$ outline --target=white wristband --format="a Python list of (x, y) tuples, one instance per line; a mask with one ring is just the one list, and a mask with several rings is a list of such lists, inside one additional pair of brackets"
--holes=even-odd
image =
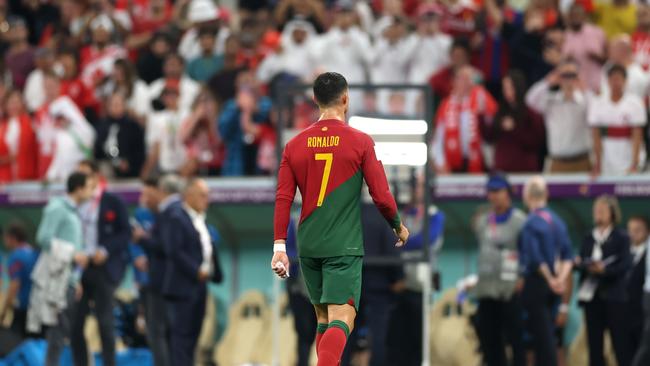
[(286, 254), (286, 244), (274, 244), (273, 251), (274, 252), (285, 252)]

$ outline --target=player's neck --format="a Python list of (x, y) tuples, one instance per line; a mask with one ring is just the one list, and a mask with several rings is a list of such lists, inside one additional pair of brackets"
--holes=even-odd
[(345, 121), (345, 111), (341, 108), (326, 108), (320, 110), (321, 114), (320, 113), (319, 121), (324, 120), (337, 119), (335, 120)]

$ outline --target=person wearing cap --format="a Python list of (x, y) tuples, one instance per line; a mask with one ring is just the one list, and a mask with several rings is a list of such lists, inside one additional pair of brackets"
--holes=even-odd
[(537, 365), (552, 366), (559, 365), (556, 346), (557, 342), (554, 326), (554, 312), (560, 296), (565, 294), (567, 284), (572, 268), (573, 259), (571, 243), (565, 222), (548, 207), (548, 190), (545, 179), (540, 176), (534, 176), (525, 183), (523, 194), (523, 200), (529, 210), (529, 214), (523, 227), (519, 243), (519, 264), (518, 269), (521, 282), (521, 296), (523, 305), (527, 315), (527, 330), (533, 338), (533, 351)]
[(188, 2), (186, 10), (186, 17), (185, 21), (189, 22), (190, 27), (183, 35), (178, 46), (178, 52), (186, 62), (200, 56), (202, 52), (199, 40), (199, 29), (205, 25), (214, 25), (217, 29), (214, 45), (214, 54), (223, 54), (226, 40), (231, 34), (230, 29), (226, 26), (220, 24), (220, 18), (224, 16), (223, 11), (218, 8), (214, 1), (210, 0), (192, 0)]
[(9, 30), (4, 38), (9, 42), (10, 46), (4, 56), (4, 66), (10, 71), (12, 80), (15, 87), (22, 90), (25, 85), (27, 77), (34, 67), (34, 60), (35, 50), (28, 42), (29, 30), (23, 18), (17, 17), (10, 17), (8, 20), (9, 26)]
[[(486, 187), (489, 209), (479, 214), (474, 222), (474, 230), (479, 246), (478, 269), (478, 281), (473, 294), (478, 298), (477, 329), (484, 361), (487, 366), (513, 365), (520, 366), (525, 365), (525, 351), (523, 343), (523, 324), (521, 298), (517, 290), (518, 270), (518, 241), (527, 216), (522, 210), (512, 207), (512, 189), (506, 177), (497, 173), (489, 177)], [(512, 349), (512, 362), (508, 363), (506, 356), (506, 345), (503, 338), (494, 334), (505, 334), (505, 339)]]

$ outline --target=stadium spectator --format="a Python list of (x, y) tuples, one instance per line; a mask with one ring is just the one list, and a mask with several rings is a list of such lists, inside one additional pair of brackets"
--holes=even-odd
[(132, 25), (132, 29), (125, 41), (126, 45), (129, 50), (135, 50), (137, 54), (141, 48), (146, 46), (155, 37), (155, 33), (158, 29), (165, 28), (172, 19), (173, 13), (173, 5), (167, 0), (136, 1), (130, 2), (127, 0), (118, 0), (115, 4), (116, 8), (128, 11)]
[(650, 362), (650, 269), (650, 254), (650, 240), (646, 246), (646, 270), (643, 291), (643, 303), (644, 317), (643, 321), (644, 325), (639, 349), (637, 350), (632, 363), (632, 366), (642, 366)]
[[(67, 178), (66, 189), (67, 195), (52, 197), (44, 208), (42, 217), (36, 236), (36, 242), (42, 251), (32, 275), (32, 291), (28, 313), (28, 331), (38, 333), (41, 329), (41, 325), (48, 325), (46, 332), (47, 348), (45, 362), (46, 366), (58, 366), (66, 337), (70, 336), (70, 329), (74, 314), (74, 302), (80, 299), (83, 291), (80, 282), (82, 269), (87, 266), (89, 259), (84, 249), (81, 220), (76, 209), (93, 196), (93, 190), (90, 180), (84, 173), (74, 172)], [(60, 257), (52, 255), (55, 250), (61, 253), (69, 253), (70, 258), (62, 262)], [(42, 322), (53, 315), (53, 322)], [(56, 273), (49, 269), (50, 264), (57, 269)], [(62, 271), (58, 270), (62, 266), (67, 269)], [(73, 268), (68, 269), (66, 264)]]
[(126, 111), (130, 117), (139, 123), (144, 126), (151, 109), (148, 86), (142, 80), (138, 79), (133, 65), (126, 59), (118, 59), (115, 62), (111, 75), (106, 78), (100, 89), (98, 89), (100, 100), (104, 101), (104, 107), (106, 107), (106, 102), (111, 95), (117, 92), (123, 95), (126, 99)]
[(200, 55), (189, 60), (186, 69), (186, 71), (189, 77), (198, 82), (204, 82), (211, 78), (212, 76), (223, 68), (223, 54), (214, 54), (215, 34), (215, 29), (208, 27), (201, 27), (198, 32), (198, 41), (201, 48), (201, 53)]
[(622, 175), (629, 173), (634, 173), (638, 171), (643, 129), (647, 121), (647, 114), (642, 100), (636, 95), (625, 91), (625, 86), (627, 75), (625, 67), (620, 65), (612, 65), (608, 71), (608, 82), (610, 91), (609, 95), (603, 94), (590, 105), (588, 113), (588, 120), (593, 132), (595, 161), (593, 174)]
[(163, 294), (169, 299), (172, 316), (170, 331), (170, 357), (172, 365), (193, 365), (194, 353), (203, 322), (205, 311), (208, 282), (221, 283), (222, 277), (217, 251), (214, 247), (206, 224), (205, 217), (209, 202), (209, 189), (206, 182), (200, 179), (195, 179), (188, 182), (183, 194), (183, 204), (170, 213), (166, 226), (162, 228), (162, 239), (163, 247), (168, 256), (163, 286)]
[(171, 173), (179, 172), (187, 162), (187, 153), (179, 132), (182, 122), (189, 116), (189, 111), (180, 104), (179, 87), (178, 83), (171, 79), (165, 85), (160, 98), (165, 109), (161, 111), (155, 112), (150, 116), (147, 124), (145, 140), (147, 148), (147, 156), (141, 176), (146, 177), (154, 172)]
[(91, 33), (92, 43), (80, 50), (80, 78), (83, 83), (88, 89), (92, 90), (103, 82), (105, 77), (111, 74), (116, 60), (128, 57), (125, 47), (113, 42), (116, 30), (116, 21), (108, 15), (102, 13), (90, 20), (89, 25)]
[(109, 177), (139, 177), (145, 158), (145, 146), (144, 131), (141, 125), (128, 115), (126, 102), (124, 94), (119, 91), (115, 91), (107, 98), (106, 107), (106, 116), (96, 124), (97, 136), (94, 147), (94, 156), (102, 164), (102, 171), (107, 172)]
[(632, 34), (636, 28), (637, 24), (637, 4), (629, 0), (613, 0), (610, 2), (596, 2), (594, 12), (594, 18), (598, 26), (602, 28), (608, 38), (612, 38), (622, 34)]
[(251, 72), (245, 72), (238, 75), (237, 86), (237, 97), (226, 102), (219, 117), (219, 132), (224, 140), (226, 151), (226, 156), (223, 164), (222, 175), (229, 176), (254, 175), (259, 173), (257, 165), (259, 139), (263, 131), (262, 126), (270, 121), (271, 102), (269, 98), (261, 95)]
[(604, 334), (607, 330), (611, 336), (616, 360), (619, 365), (627, 365), (631, 363), (633, 350), (626, 323), (626, 288), (625, 277), (632, 264), (632, 259), (630, 253), (630, 240), (625, 232), (617, 227), (621, 220), (621, 212), (616, 197), (605, 195), (599, 197), (594, 201), (593, 210), (594, 228), (592, 233), (585, 237), (580, 248), (579, 257), (576, 259), (581, 276), (578, 297), (580, 303), (584, 308), (587, 333), (590, 366), (604, 366)]
[(601, 71), (602, 65), (605, 60), (605, 55), (606, 37), (604, 33), (599, 27), (587, 22), (587, 14), (583, 4), (577, 3), (573, 3), (569, 10), (567, 19), (568, 25), (565, 34), (565, 39), (562, 50), (562, 53), (565, 58), (572, 58), (577, 63), (581, 81), (585, 83), (586, 87), (593, 92), (599, 92), (601, 85)]
[(29, 112), (36, 112), (45, 102), (45, 94), (43, 90), (43, 86), (44, 72), (53, 70), (55, 60), (53, 51), (47, 48), (38, 48), (35, 53), (35, 68), (27, 77), (24, 90), (25, 100)]
[(601, 74), (601, 95), (609, 95), (610, 91), (608, 80), (608, 71), (614, 65), (620, 65), (625, 67), (627, 75), (625, 86), (625, 92), (636, 95), (644, 101), (648, 95), (650, 90), (650, 74), (643, 69), (641, 65), (635, 62), (632, 45), (630, 36), (623, 35), (614, 38), (610, 41), (609, 48), (609, 57), (607, 63), (603, 66)]
[[(527, 216), (522, 211), (512, 206), (511, 187), (504, 175), (496, 174), (489, 177), (486, 188), (490, 209), (477, 217), (474, 223), (474, 231), (479, 244), (478, 281), (473, 293), (479, 300), (477, 316), (477, 330), (484, 362), (488, 366), (497, 366), (511, 364), (517, 366), (522, 366), (526, 364), (525, 348), (523, 342), (523, 325), (521, 297), (517, 290), (518, 270), (518, 241)], [(506, 357), (506, 348), (503, 337), (512, 348), (512, 361), (510, 364)], [(497, 334), (505, 336), (495, 336)]]
[(115, 366), (115, 319), (113, 315), (114, 293), (122, 280), (128, 256), (128, 244), (131, 233), (128, 211), (124, 202), (117, 196), (106, 191), (106, 186), (99, 174), (99, 166), (91, 161), (83, 161), (78, 166), (78, 170), (86, 175), (93, 193), (88, 201), (79, 206), (78, 210), (83, 226), (82, 235), (83, 248), (90, 259), (81, 279), (82, 295), (75, 306), (71, 327), (71, 346), (75, 365), (88, 365), (88, 353), (84, 331), (87, 316), (90, 312), (90, 304), (94, 304), (93, 311), (98, 321), (99, 331), (102, 347), (102, 360), (104, 365)]
[(38, 257), (38, 252), (34, 250), (28, 242), (27, 232), (24, 226), (19, 223), (16, 222), (8, 224), (3, 232), (3, 242), (10, 254), (7, 264), (10, 282), (4, 297), (4, 302), (0, 310), (0, 323), (4, 324), (6, 319), (10, 312), (13, 318), (10, 327), (11, 331), (23, 338), (27, 335), (27, 311), (31, 289), (31, 274)]
[(236, 81), (240, 72), (241, 72), (245, 69), (239, 65), (238, 66), (237, 57), (240, 47), (239, 38), (233, 35), (228, 38), (225, 43), (224, 60), (224, 66), (222, 70), (214, 75), (211, 79), (207, 81), (206, 85), (217, 99), (218, 103), (220, 107), (229, 100), (235, 97), (236, 93)]
[(642, 338), (641, 338), (644, 327), (643, 300), (643, 290), (645, 275), (647, 270), (646, 265), (647, 247), (650, 240), (650, 225), (645, 217), (637, 215), (629, 217), (627, 224), (627, 231), (630, 238), (630, 247), (633, 265), (629, 270), (626, 276), (627, 292), (626, 323), (632, 350), (636, 351), (640, 347)]
[(158, 32), (154, 34), (149, 42), (147, 47), (139, 52), (136, 64), (137, 73), (142, 80), (148, 84), (149, 84), (163, 77), (163, 68), (164, 62), (167, 56), (172, 50), (170, 38), (166, 33)]
[[(90, 116), (97, 115), (97, 101), (93, 91), (84, 84), (79, 76), (78, 69), (78, 54), (74, 49), (60, 51), (57, 56), (57, 61), (54, 67), (54, 71), (60, 79), (60, 95), (65, 95), (72, 99), (79, 109), (80, 109)], [(48, 98), (45, 99), (47, 104)], [(25, 98), (29, 98), (28, 94)]]
[(22, 90), (25, 85), (26, 80), (29, 74), (34, 68), (34, 59), (35, 49), (28, 43), (29, 30), (23, 18), (13, 17), (8, 19), (8, 25), (9, 29), (5, 37), (10, 44), (9, 48), (4, 55), (4, 65), (10, 71), (13, 84), (16, 88)]
[[(435, 102), (439, 104), (444, 98), (448, 97), (452, 90), (454, 76), (458, 70), (470, 64), (471, 51), (469, 43), (463, 39), (456, 39), (452, 44), (449, 51), (450, 64), (431, 76), (429, 80), (429, 84), (431, 87), (435, 98)], [(478, 72), (476, 76), (480, 76)]]
[(539, 155), (544, 143), (544, 125), (539, 115), (527, 107), (525, 101), (526, 82), (522, 73), (517, 70), (511, 70), (502, 82), (502, 99), (494, 119), (488, 119), (479, 124), (481, 134), (484, 140), (494, 146), (494, 170), (508, 172), (532, 172), (539, 171)]
[(17, 181), (22, 181), (33, 180), (37, 178), (37, 166), (38, 148), (35, 134), (33, 129), (31, 116), (25, 111), (21, 93), (15, 89), (7, 93), (4, 97), (3, 109), (5, 114), (0, 123), (0, 183), (7, 183)]
[(497, 104), (485, 89), (475, 84), (475, 69), (466, 66), (458, 70), (454, 78), (454, 85), (450, 96), (444, 99), (438, 109), (435, 122), (436, 126), (433, 143), (432, 152), (437, 171), (442, 174), (446, 174), (459, 172), (480, 173), (484, 171), (484, 162), (481, 147), (482, 143), (479, 131), (479, 124), (483, 120), (491, 119), (497, 111)]
[(634, 53), (634, 61), (643, 67), (644, 70), (648, 71), (650, 67), (650, 7), (646, 4), (638, 4), (637, 15), (637, 28), (632, 35), (632, 45)]
[(527, 93), (526, 102), (529, 107), (544, 116), (550, 164), (549, 172), (554, 173), (587, 172), (591, 170), (590, 156), (591, 142), (587, 120), (587, 114), (590, 92), (583, 88), (578, 73), (579, 67), (574, 61), (566, 60), (542, 80), (533, 85)]
[(166, 56), (163, 68), (164, 76), (151, 83), (149, 87), (149, 98), (153, 101), (160, 96), (162, 91), (167, 85), (174, 84), (178, 85), (179, 101), (178, 99), (179, 107), (183, 110), (190, 110), (200, 90), (199, 84), (185, 75), (184, 70), (185, 65), (182, 57), (173, 53)]
[(214, 54), (222, 54), (224, 51), (225, 41), (231, 33), (227, 25), (222, 23), (220, 18), (224, 16), (213, 0), (192, 0), (179, 3), (184, 7), (181, 18), (177, 19), (177, 23), (185, 31), (178, 46), (178, 52), (186, 62), (201, 55), (201, 47), (198, 38), (198, 33), (200, 28), (206, 26), (212, 26), (217, 30), (216, 37), (214, 44)]
[(547, 207), (549, 194), (545, 180), (540, 176), (536, 176), (529, 179), (524, 186), (523, 199), (525, 204), (531, 212), (522, 230), (519, 248), (519, 262), (521, 277), (523, 284), (521, 291), (523, 305), (528, 317), (527, 328), (533, 339), (532, 348), (536, 363), (540, 365), (558, 365), (556, 346), (557, 342), (554, 330), (554, 308), (559, 299), (559, 295), (564, 294), (567, 280), (572, 268), (572, 261), (571, 244), (566, 226), (562, 219)]
[(278, 49), (268, 55), (260, 64), (256, 72), (256, 76), (259, 81), (265, 83), (269, 83), (276, 76), (281, 73), (287, 73), (298, 77), (302, 80), (309, 80), (313, 75), (314, 64), (316, 60), (314, 58), (314, 44), (316, 41), (316, 31), (310, 23), (303, 20), (291, 20), (284, 28), (281, 38), (281, 42)]
[(166, 269), (166, 259), (162, 239), (162, 230), (166, 225), (169, 214), (180, 207), (181, 203), (180, 196), (182, 182), (178, 176), (168, 175), (158, 180), (146, 180), (141, 199), (144, 206), (137, 209), (134, 216), (140, 227), (134, 228), (133, 237), (135, 242), (144, 249), (147, 256), (148, 281), (146, 285), (141, 288), (141, 294), (144, 303), (148, 343), (153, 355), (155, 365), (171, 366), (169, 355), (169, 333), (170, 321), (168, 305), (162, 294), (164, 276)]
[(183, 121), (180, 131), (181, 139), (186, 146), (188, 163), (184, 167), (184, 175), (192, 175), (199, 174), (203, 176), (208, 175), (218, 175), (223, 164), (225, 152), (223, 140), (219, 134), (217, 126), (218, 120), (218, 109), (216, 101), (209, 91), (204, 90), (199, 96), (195, 103), (193, 112)]
[(274, 11), (274, 17), (277, 24), (283, 29), (287, 22), (296, 19), (303, 19), (312, 24), (317, 33), (323, 33), (326, 28), (326, 10), (321, 2), (314, 0), (281, 0), (278, 3)]

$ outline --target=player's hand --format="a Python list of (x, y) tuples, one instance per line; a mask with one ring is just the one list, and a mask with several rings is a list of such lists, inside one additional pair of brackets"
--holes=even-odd
[(284, 279), (289, 277), (289, 269), (290, 263), (286, 252), (278, 251), (274, 253), (271, 264), (272, 269), (279, 277)]
[(398, 236), (398, 240), (395, 246), (399, 248), (404, 246), (408, 240), (409, 236), (409, 232), (407, 228), (402, 224), (399, 230), (394, 230), (397, 236)]

